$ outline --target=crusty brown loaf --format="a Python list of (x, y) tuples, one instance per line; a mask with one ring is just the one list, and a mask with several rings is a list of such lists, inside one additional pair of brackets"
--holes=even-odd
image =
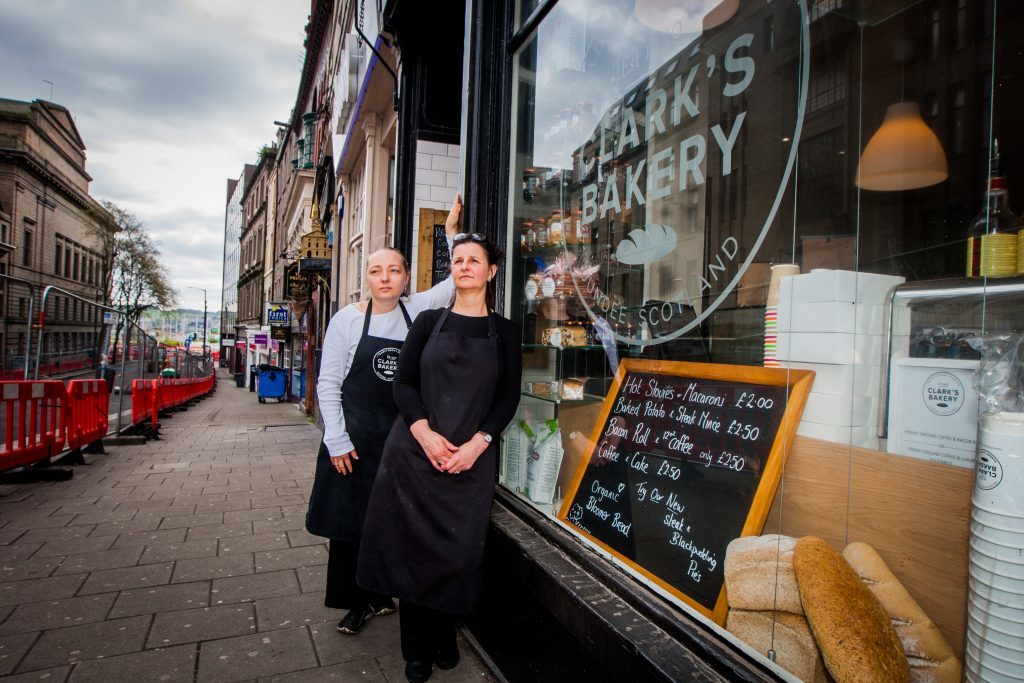
[(803, 611), (792, 565), (793, 549), (796, 543), (794, 538), (772, 534), (734, 539), (727, 547), (724, 564), (725, 583), (728, 603), (731, 609), (784, 611), (803, 615)]
[(870, 545), (860, 542), (852, 542), (844, 549), (843, 556), (879, 601), (888, 614), (901, 642), (910, 667), (910, 678), (913, 683), (958, 683), (961, 679), (961, 663), (937, 627), (894, 575), (884, 561)]
[(909, 683), (909, 667), (900, 642), (887, 613), (842, 556), (821, 538), (807, 536), (798, 541), (794, 550), (793, 563), (799, 591), (807, 619), (820, 649), (827, 669), (837, 683)]
[(764, 655), (773, 648), (776, 655), (776, 663), (802, 680), (817, 683), (824, 683), (828, 679), (820, 653), (806, 620), (803, 616), (781, 611), (763, 611), (729, 610), (726, 629)]

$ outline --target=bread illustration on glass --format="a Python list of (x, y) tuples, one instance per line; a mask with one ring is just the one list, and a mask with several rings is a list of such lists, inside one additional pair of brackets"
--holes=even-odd
[(675, 249), (677, 242), (677, 234), (670, 225), (653, 223), (633, 230), (618, 244), (615, 254), (616, 259), (621, 263), (629, 265), (639, 265), (654, 262), (668, 255)]

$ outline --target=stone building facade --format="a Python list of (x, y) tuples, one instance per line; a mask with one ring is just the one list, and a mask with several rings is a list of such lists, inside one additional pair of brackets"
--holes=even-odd
[(29, 317), (38, 322), (38, 310), (45, 287), (55, 286), (46, 299), (45, 325), (42, 330), (40, 365), (50, 370), (73, 369), (94, 363), (102, 329), (102, 316), (95, 304), (107, 303), (111, 273), (109, 247), (114, 226), (112, 218), (89, 194), (90, 175), (86, 171), (85, 145), (69, 111), (61, 105), (41, 100), (30, 102), (0, 99), (0, 243), (0, 273), (19, 280), (4, 279), (0, 284), (0, 368), (13, 372), (24, 366), (26, 353), (36, 354), (38, 330), (31, 330)]

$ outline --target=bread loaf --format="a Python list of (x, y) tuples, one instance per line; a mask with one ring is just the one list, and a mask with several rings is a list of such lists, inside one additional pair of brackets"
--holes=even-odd
[(878, 600), (889, 616), (903, 647), (910, 669), (910, 680), (914, 683), (958, 683), (961, 679), (961, 663), (937, 627), (890, 570), (884, 561), (872, 547), (862, 542), (848, 544), (842, 555)]
[(806, 619), (802, 616), (786, 612), (767, 611), (729, 610), (726, 629), (764, 655), (774, 649), (776, 663), (804, 681), (823, 683), (828, 680), (823, 661)]
[(828, 670), (837, 683), (909, 683), (909, 667), (898, 637), (885, 610), (843, 557), (822, 539), (810, 536), (799, 539), (794, 549), (793, 565), (803, 608)]
[(737, 538), (728, 545), (724, 562), (724, 569), (727, 600), (731, 609), (784, 611), (796, 614), (804, 614), (792, 565), (793, 551), (797, 539), (772, 534), (768, 535)]

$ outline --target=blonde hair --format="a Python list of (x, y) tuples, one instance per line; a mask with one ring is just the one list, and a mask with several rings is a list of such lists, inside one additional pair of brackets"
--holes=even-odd
[(367, 257), (367, 270), (369, 267), (369, 262), (372, 257), (381, 252), (392, 252), (396, 254), (400, 257), (402, 265), (408, 275), (410, 270), (408, 261), (404, 253), (400, 250), (394, 247), (383, 247), (376, 250)]

